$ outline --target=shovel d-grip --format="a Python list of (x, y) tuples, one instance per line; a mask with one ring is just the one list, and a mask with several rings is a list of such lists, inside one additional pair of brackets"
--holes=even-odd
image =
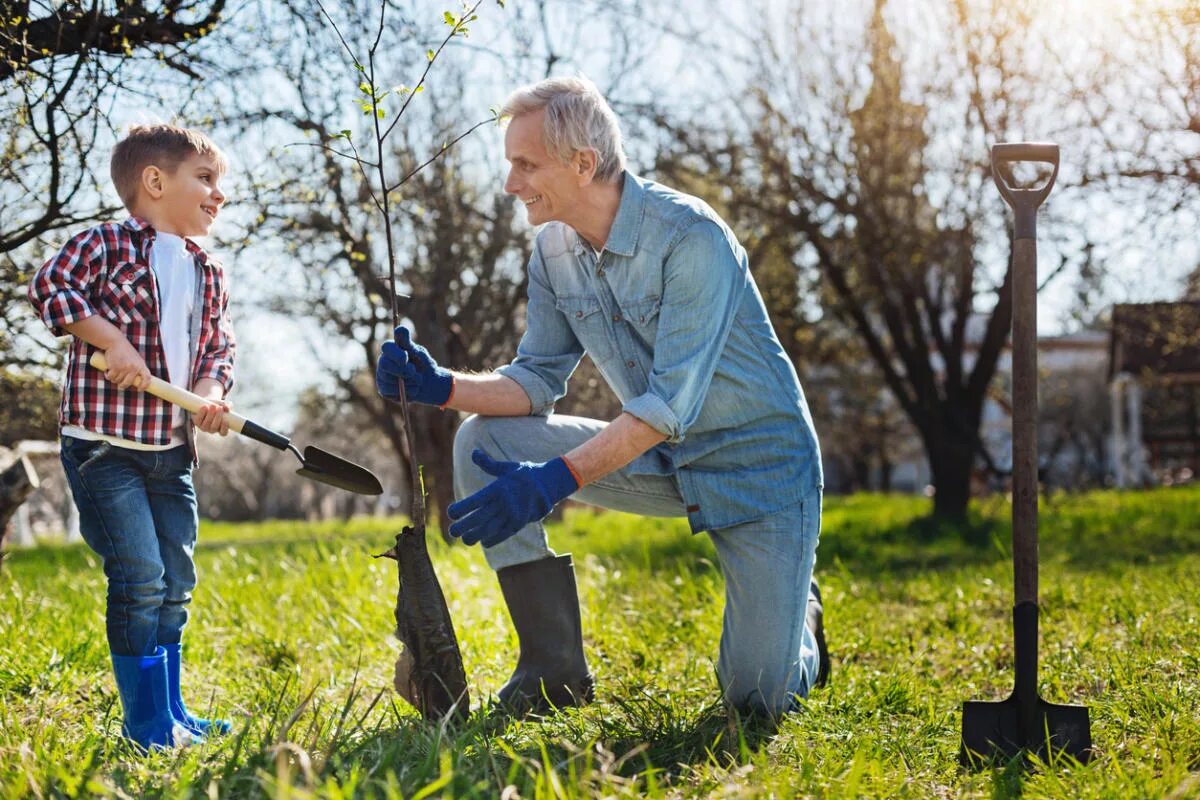
[[(1014, 213), (1012, 332), (1013, 411), (1012, 436), (1013, 468), (1012, 533), (1015, 601), (1013, 610), (1015, 678), (1014, 691), (1008, 699), (998, 702), (970, 701), (964, 703), (960, 761), (971, 767), (980, 767), (993, 757), (1011, 758), (1024, 751), (1045, 758), (1062, 753), (1085, 763), (1092, 755), (1089, 715), (1086, 707), (1051, 704), (1038, 697), (1038, 669), (1037, 406), (1037, 297), (1036, 212), (1051, 190), (1058, 171), (1059, 149), (1055, 143), (1009, 143), (994, 145), (991, 152), (993, 178), (1001, 194)], [(1029, 189), (1012, 188), (1005, 178), (1008, 162), (1033, 161), (1052, 164), (1052, 172), (1045, 186)]]

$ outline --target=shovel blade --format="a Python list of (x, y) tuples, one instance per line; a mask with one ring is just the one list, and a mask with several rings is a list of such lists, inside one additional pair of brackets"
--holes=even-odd
[(1009, 759), (1024, 751), (1037, 754), (1043, 761), (1064, 753), (1085, 764), (1093, 754), (1088, 707), (1048, 703), (1040, 698), (1034, 698), (1033, 721), (1039, 734), (1030, 737), (1022, 720), (1022, 700), (1014, 695), (1001, 702), (968, 701), (963, 704), (960, 764), (978, 768), (994, 757)]
[(364, 467), (312, 446), (306, 446), (303, 456), (303, 467), (296, 472), (299, 475), (352, 492), (367, 495), (380, 495), (383, 490), (378, 478)]

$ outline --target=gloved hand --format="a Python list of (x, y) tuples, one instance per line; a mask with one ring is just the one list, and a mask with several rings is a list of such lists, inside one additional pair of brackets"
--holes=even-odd
[(410, 331), (404, 326), (397, 326), (394, 331), (394, 342), (384, 342), (376, 372), (376, 384), (379, 395), (392, 400), (399, 400), (399, 383), (403, 381), (408, 399), (414, 402), (443, 407), (449, 399), (453, 388), (453, 376), (449, 371), (439, 367), (425, 348), (412, 342)]
[(447, 511), (452, 523), (448, 532), (470, 546), (480, 541), (484, 547), (490, 547), (506, 540), (526, 525), (546, 517), (556, 504), (577, 490), (579, 483), (565, 460), (560, 457), (544, 463), (496, 461), (479, 448), (472, 453), (474, 463), (497, 479), (476, 493), (449, 506)]

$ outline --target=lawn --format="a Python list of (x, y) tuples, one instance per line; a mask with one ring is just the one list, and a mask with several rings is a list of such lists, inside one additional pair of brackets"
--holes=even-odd
[(1131, 493), (1099, 492), (1045, 500), (1042, 515), (1041, 691), (1046, 700), (1089, 706), (1097, 757), (1087, 766), (1056, 762), (1028, 772), (1013, 764), (975, 773), (958, 767), (959, 707), (967, 699), (1001, 699), (1011, 691), (1011, 571), (1008, 560), (1008, 506), (999, 498), (978, 504), (964, 530), (938, 529), (919, 522), (930, 504), (921, 498), (861, 496), (828, 500), (818, 566), (834, 663), (832, 680), (774, 732), (729, 718), (718, 704), (714, 669), (722, 602), (721, 577), (708, 538), (689, 536), (683, 524), (571, 508), (550, 531), (555, 548), (576, 555), (589, 657), (597, 677), (597, 703), (541, 721), (498, 723), (478, 712), (481, 697), (504, 682), (512, 666), (516, 643), (494, 578), (478, 550), (430, 543), (458, 631), (476, 713), (458, 728), (425, 725), (391, 690), (394, 563), (370, 556), (387, 548), (400, 521), (367, 519), (341, 523), (202, 524), (197, 559), (202, 574), (186, 639), (194, 707), (213, 706), (236, 720), (234, 736), (199, 747), (140, 758), (119, 740), (120, 714), (103, 633), (103, 579), (97, 559), (85, 548), (48, 546), (11, 553), (0, 573), (0, 797), (506, 797), (989, 797), (1200, 797), (1200, 487)]

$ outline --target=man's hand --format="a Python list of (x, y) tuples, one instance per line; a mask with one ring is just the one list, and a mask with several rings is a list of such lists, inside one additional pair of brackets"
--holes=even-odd
[(560, 457), (544, 463), (496, 461), (477, 448), (472, 455), (474, 463), (497, 479), (476, 493), (449, 506), (447, 512), (452, 521), (449, 532), (470, 546), (480, 541), (484, 547), (491, 547), (509, 538), (527, 524), (540, 520), (547, 516), (556, 504), (577, 490), (579, 483), (565, 459)]
[(204, 432), (226, 436), (229, 430), (228, 423), (225, 412), (232, 410), (232, 404), (224, 398), (224, 387), (217, 381), (208, 378), (204, 378), (196, 382), (194, 388), (194, 393), (206, 399), (206, 403), (192, 414), (193, 421), (198, 428)]
[(404, 326), (397, 326), (394, 331), (394, 341), (384, 343), (376, 372), (376, 382), (378, 393), (387, 399), (399, 400), (399, 383), (403, 381), (408, 399), (420, 403), (444, 407), (450, 398), (454, 385), (454, 378), (450, 372), (440, 367), (425, 348), (412, 342), (409, 330)]
[(105, 374), (106, 378), (122, 389), (135, 388), (143, 390), (149, 386), (151, 374), (143, 358), (125, 337), (121, 336), (104, 353), (108, 368)]

